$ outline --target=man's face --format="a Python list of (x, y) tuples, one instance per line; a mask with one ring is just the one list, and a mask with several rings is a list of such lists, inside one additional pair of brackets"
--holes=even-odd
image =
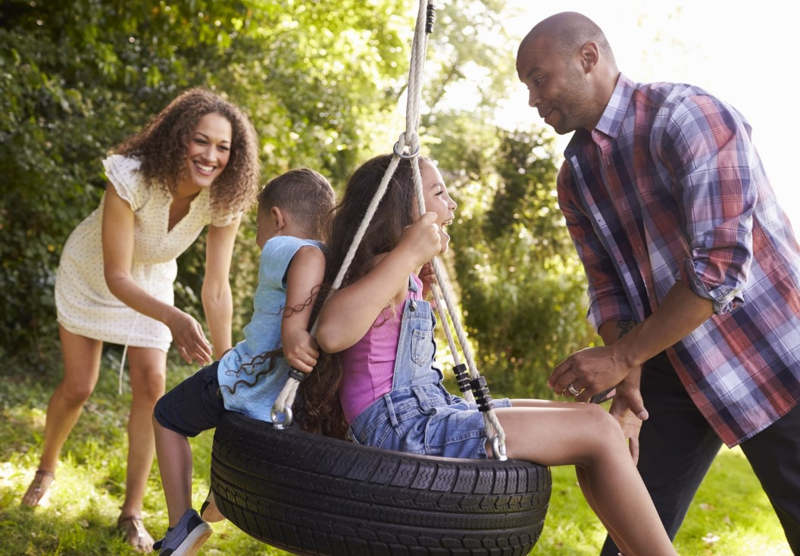
[(595, 124), (588, 113), (588, 85), (581, 64), (579, 52), (563, 53), (554, 48), (551, 40), (546, 37), (537, 37), (525, 44), (518, 54), (517, 63), (517, 71), (520, 81), (529, 88), (529, 105), (537, 109), (539, 116), (559, 134), (565, 134), (582, 127), (587, 128)]

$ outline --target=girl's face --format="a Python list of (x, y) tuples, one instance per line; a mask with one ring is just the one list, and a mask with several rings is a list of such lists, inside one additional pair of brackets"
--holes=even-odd
[(440, 226), (442, 237), (442, 249), (446, 250), (450, 237), (446, 231), (446, 226), (453, 222), (454, 212), (457, 206), (448, 193), (442, 177), (438, 169), (429, 161), (422, 159), (420, 162), (420, 170), (422, 178), (423, 190), (423, 194), (426, 212), (435, 212), (437, 215), (436, 223)]
[(195, 188), (209, 188), (213, 182), (222, 172), (229, 161), (232, 136), (232, 127), (230, 122), (224, 117), (218, 113), (210, 113), (203, 116), (190, 136), (187, 148), (187, 176), (185, 183)]

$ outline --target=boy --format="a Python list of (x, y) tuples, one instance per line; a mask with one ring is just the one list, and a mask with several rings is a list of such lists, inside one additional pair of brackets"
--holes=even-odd
[[(215, 427), (226, 410), (239, 412), (270, 423), (272, 405), (286, 382), (290, 367), (309, 374), (318, 358), (316, 343), (308, 332), (309, 320), (314, 300), (324, 276), (325, 260), (320, 241), (334, 205), (334, 192), (326, 179), (312, 170), (300, 169), (287, 172), (271, 180), (258, 196), (258, 221), (257, 240), (261, 253), (253, 316), (244, 330), (245, 338), (220, 359), (185, 380), (161, 398), (154, 409), (156, 448), (169, 517), (169, 528), (164, 538), (155, 545), (161, 556), (193, 555), (211, 534), (211, 526), (191, 508), (192, 456), (188, 438)], [(203, 506), (204, 518), (213, 521), (223, 518), (215, 509), (211, 494)]]

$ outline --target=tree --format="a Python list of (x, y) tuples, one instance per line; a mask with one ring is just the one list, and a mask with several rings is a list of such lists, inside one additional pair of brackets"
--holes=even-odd
[[(118, 0), (78, 0), (67, 3), (10, 0), (0, 8), (0, 171), (4, 178), (0, 203), (0, 227), (2, 231), (0, 289), (5, 310), (0, 322), (4, 349), (28, 350), (40, 338), (56, 337), (52, 289), (61, 246), (70, 230), (97, 205), (105, 184), (100, 161), (105, 152), (138, 128), (181, 90), (196, 84), (214, 89), (244, 107), (253, 121), (261, 139), (263, 176), (271, 176), (292, 166), (306, 165), (319, 169), (339, 183), (371, 141), (371, 132), (386, 119), (397, 91), (392, 90), (404, 67), (406, 27), (399, 0), (377, 0), (367, 3), (352, 0), (319, 3), (249, 0), (222, 2), (199, 0), (123, 2)], [(252, 225), (245, 224), (237, 248), (234, 280), (238, 326), (250, 311), (257, 256), (249, 246)], [(200, 311), (195, 293), (202, 278), (203, 245), (197, 244), (181, 260), (177, 289), (178, 304)]]

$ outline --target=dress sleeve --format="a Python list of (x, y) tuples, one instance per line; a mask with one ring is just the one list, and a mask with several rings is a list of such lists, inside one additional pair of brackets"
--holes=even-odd
[(216, 213), (212, 212), (211, 219), (211, 225), (218, 227), (225, 227), (231, 224), (236, 218), (242, 214), (242, 212), (232, 212)]
[(150, 195), (150, 189), (144, 181), (139, 171), (140, 163), (138, 159), (115, 154), (104, 159), (103, 164), (108, 181), (112, 184), (118, 195), (128, 203), (133, 211), (140, 209), (147, 201)]
[(697, 95), (685, 99), (672, 110), (662, 140), (658, 143), (659, 154), (675, 180), (676, 188), (675, 194), (683, 213), (684, 230), (690, 250), (684, 269), (690, 286), (696, 294), (712, 301), (716, 313), (727, 313), (744, 302), (742, 291), (747, 281), (752, 257), (752, 236), (753, 214), (757, 199), (758, 158), (750, 139), (749, 129), (740, 115), (710, 95)]

